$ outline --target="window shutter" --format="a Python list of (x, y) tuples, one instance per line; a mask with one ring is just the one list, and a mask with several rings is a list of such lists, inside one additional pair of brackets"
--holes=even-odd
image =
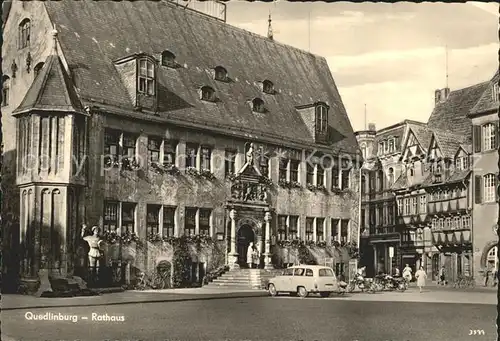
[(494, 127), (495, 139), (495, 143), (494, 147), (495, 149), (498, 148), (499, 142), (499, 132), (498, 127), (499, 129), (499, 124), (498, 122), (494, 122)]
[(482, 136), (481, 126), (479, 126), (475, 125), (474, 127), (473, 125), (473, 132), (474, 152), (477, 153), (481, 152), (482, 140)]
[(475, 178), (475, 203), (478, 204), (482, 203), (482, 178), (480, 175), (476, 175)]
[(497, 174), (495, 174), (495, 192), (496, 202), (499, 202), (499, 175)]

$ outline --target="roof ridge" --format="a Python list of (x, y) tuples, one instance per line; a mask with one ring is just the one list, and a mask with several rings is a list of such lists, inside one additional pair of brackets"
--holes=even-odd
[[(305, 55), (308, 55), (316, 58), (317, 59), (321, 59), (326, 61), (326, 57), (312, 53), (291, 45), (280, 42), (273, 39), (270, 39), (264, 36), (244, 29), (233, 25), (219, 19), (217, 19), (201, 12), (191, 10), (189, 13), (196, 15), (205, 20), (212, 21), (227, 28), (237, 31), (242, 31), (246, 33), (256, 37), (262, 40), (270, 43), (280, 45), (292, 49)], [(180, 10), (179, 6), (169, 1), (160, 1), (160, 2), (172, 7), (176, 9), (176, 10)]]
[(451, 89), (450, 96), (451, 94), (452, 93), (467, 90), (477, 87), (482, 86), (491, 82), (491, 79), (487, 81), (485, 81), (468, 86), (463, 88), (452, 90)]

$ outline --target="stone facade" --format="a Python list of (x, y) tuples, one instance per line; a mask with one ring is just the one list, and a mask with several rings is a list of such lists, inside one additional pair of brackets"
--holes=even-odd
[[(497, 232), (498, 206), (498, 193), (494, 193), (494, 200), (487, 199), (485, 190), (487, 175), (492, 173), (496, 178), (498, 175), (498, 157), (497, 148), (489, 150), (475, 149), (473, 156), (474, 168), (473, 173), (475, 198), (471, 203), (473, 207), (473, 232), (474, 248), (473, 252), (474, 268), (474, 275), (479, 284), (485, 284), (487, 275), (490, 286), (493, 282), (493, 272), (498, 269), (498, 236)], [(473, 126), (482, 127), (493, 122), (498, 128), (498, 117), (497, 113), (486, 113), (479, 115), (475, 115), (472, 119)]]
[[(20, 249), (19, 258), (9, 262), (9, 273), (18, 273), (27, 281), (36, 279), (39, 269), (48, 269), (59, 275), (86, 275), (87, 247), (80, 237), (82, 224), (99, 227), (105, 241), (101, 270), (112, 270), (120, 283), (131, 281), (142, 272), (153, 272), (164, 262), (175, 263), (176, 242), (189, 235), (189, 281), (200, 284), (205, 274), (225, 265), (237, 266), (246, 264), (245, 254), (250, 240), (255, 243), (262, 257), (258, 265), (268, 268), (299, 262), (296, 249), (283, 245), (294, 240), (306, 243), (315, 262), (329, 264), (344, 272), (359, 243), (359, 165), (358, 148), (339, 97), (329, 95), (333, 85), (325, 92), (313, 89), (325, 99), (315, 101), (309, 96), (304, 107), (287, 101), (292, 91), (281, 89), (271, 92), (277, 99), (268, 99), (265, 112), (256, 112), (247, 101), (230, 113), (253, 127), (223, 127), (224, 120), (215, 123), (213, 117), (225, 115), (226, 106), (241, 100), (242, 94), (256, 91), (250, 82), (231, 78), (234, 87), (241, 90), (211, 103), (189, 96), (194, 80), (167, 90), (164, 75), (174, 71), (154, 66), (159, 75), (152, 94), (140, 93), (139, 65), (144, 59), (155, 65), (156, 59), (147, 54), (123, 55), (132, 66), (125, 70), (121, 62), (89, 67), (88, 63), (119, 58), (78, 55), (77, 60), (71, 46), (75, 38), (82, 39), (80, 52), (95, 53), (96, 49), (83, 43), (85, 33), (68, 30), (62, 10), (75, 4), (65, 1), (58, 5), (15, 1), (11, 6), (5, 27), (3, 62), (18, 64), (15, 76), (10, 74), (8, 104), (2, 108), (6, 155), (2, 174), (10, 174), (12, 183), (6, 194), (14, 193), (15, 202), (9, 210), (20, 222), (6, 234), (13, 250)], [(20, 49), (16, 46), (24, 20), (29, 18), (30, 36), (28, 46)], [(186, 15), (186, 11), (170, 4), (159, 4), (158, 10), (164, 15)], [(186, 115), (200, 115), (197, 122), (188, 124), (172, 117), (179, 108)], [(100, 92), (111, 92), (98, 101), (87, 95), (101, 86)], [(226, 25), (214, 20), (187, 13), (207, 25)], [(135, 9), (150, 14), (151, 4), (137, 3)], [(129, 40), (128, 35), (109, 35), (118, 44)], [(115, 19), (116, 11), (111, 7), (98, 10)], [(142, 98), (140, 105), (130, 103), (127, 93)], [(77, 21), (89, 11), (70, 11)], [(119, 77), (99, 78), (106, 69)], [(26, 60), (28, 51), (32, 59), (31, 72), (27, 71)], [(281, 217), (294, 220), (294, 224), (280, 225)], [(279, 120), (296, 125), (293, 130), (287, 129)], [(190, 72), (197, 73), (202, 69), (190, 65)], [(43, 62), (35, 77), (33, 67)], [(163, 164), (168, 155), (173, 156), (167, 165)], [(7, 153), (13, 157), (8, 163)], [(123, 93), (111, 93), (123, 89)]]
[[(360, 219), (368, 222), (369, 232), (362, 228), (365, 241), (380, 239), (381, 245), (393, 243), (395, 256), (392, 265), (401, 268), (408, 264), (415, 269), (422, 265), (432, 280), (438, 280), (440, 269), (445, 268), (445, 281), (453, 282), (464, 276), (474, 278), (478, 284), (484, 284), (487, 277), (489, 285), (493, 285), (493, 274), (498, 268), (497, 233), (498, 197), (497, 189), (498, 179), (498, 118), (496, 114), (498, 107), (498, 72), (491, 81), (454, 91), (447, 89), (436, 90), (436, 105), (427, 124), (420, 124), (406, 127), (399, 153), (391, 166), (398, 173), (395, 183), (389, 188), (397, 207), (395, 234), (377, 235), (379, 222), (376, 211)], [(369, 206), (382, 200), (377, 186), (372, 186), (370, 180), (365, 180), (368, 189), (362, 197), (362, 207), (367, 210)], [(365, 163), (364, 168), (374, 173), (373, 182), (378, 184), (377, 175), (382, 169), (385, 173), (384, 159), (378, 155)], [(379, 133), (356, 132), (362, 150), (365, 145), (377, 141)], [(363, 248), (361, 262), (370, 267), (372, 249), (362, 244)], [(387, 269), (387, 264), (379, 264), (375, 261), (374, 270)], [(375, 147), (368, 147), (367, 150), (375, 151)]]
[[(393, 188), (396, 179), (400, 177), (405, 169), (401, 159), (403, 147), (411, 127), (424, 126), (424, 123), (407, 120), (377, 131), (372, 124), (372, 130), (361, 131), (355, 132), (361, 149), (365, 156), (362, 174), (361, 207), (361, 234), (362, 255), (361, 264), (367, 267), (367, 275), (371, 276), (379, 272), (389, 272), (391, 268), (401, 267), (403, 246), (401, 241), (402, 229), (398, 225), (400, 217), (397, 211), (395, 194)], [(389, 250), (391, 246), (394, 250), (394, 254), (390, 257)]]

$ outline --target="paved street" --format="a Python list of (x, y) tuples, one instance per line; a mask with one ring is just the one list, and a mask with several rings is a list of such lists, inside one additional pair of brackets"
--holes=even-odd
[[(439, 291), (419, 293), (411, 290), (404, 293), (354, 294), (344, 297), (336, 296), (326, 299), (311, 297), (304, 299), (283, 296), (274, 298), (265, 296), (245, 297), (244, 293), (229, 295), (202, 295), (170, 294), (169, 298), (181, 297), (185, 299), (189, 296), (191, 300), (154, 302), (98, 306), (46, 308), (2, 311), (2, 334), (17, 340), (230, 340), (365, 340), (369, 341), (384, 340), (496, 340), (495, 320), (496, 316), (496, 293), (470, 293), (463, 299), (464, 293)], [(78, 315), (78, 322), (62, 321), (28, 321), (25, 317), (26, 312)], [(124, 316), (125, 322), (91, 321), (92, 313)], [(471, 329), (484, 330), (485, 336), (468, 336)], [(440, 297), (441, 301), (461, 303), (434, 303)], [(166, 294), (140, 294), (150, 296), (161, 296)], [(81, 320), (86, 315), (89, 320)]]

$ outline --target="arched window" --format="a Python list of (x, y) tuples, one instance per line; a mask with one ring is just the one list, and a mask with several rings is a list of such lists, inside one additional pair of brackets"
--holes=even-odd
[(414, 163), (412, 162), (408, 164), (407, 163), (407, 167), (409, 176), (413, 177), (414, 175)]
[(138, 84), (138, 92), (151, 96), (155, 95), (155, 68), (153, 62), (148, 59), (144, 58), (139, 60)]
[(496, 196), (496, 176), (493, 174), (487, 174), (483, 176), (483, 202), (495, 202)]
[(328, 109), (326, 105), (322, 104), (318, 104), (316, 107), (316, 131), (319, 132), (323, 133), (327, 131), (328, 121)]
[(35, 78), (36, 78), (38, 74), (41, 70), (43, 68), (44, 64), (43, 62), (39, 62), (39, 63), (35, 65), (34, 70), (33, 68)]
[(10, 79), (8, 76), (4, 75), (2, 79), (2, 85), (3, 83), (2, 90), (2, 106), (5, 106), (9, 105), (10, 87)]
[(389, 168), (388, 171), (388, 183), (391, 187), (394, 182), (394, 172), (393, 168)]
[(208, 86), (203, 86), (201, 89), (201, 100), (213, 102), (215, 99), (215, 93), (214, 89)]
[(177, 66), (176, 65), (176, 58), (175, 54), (167, 50), (165, 51), (163, 51), (161, 55), (161, 60), (162, 66), (173, 67)]
[(493, 246), (488, 252), (486, 258), (486, 265), (488, 269), (497, 269), (498, 271), (498, 258), (497, 256), (498, 252), (498, 248), (497, 246)]
[(274, 94), (274, 86), (272, 82), (268, 80), (264, 80), (263, 83), (263, 92), (269, 94)]
[(497, 142), (497, 138), (496, 125), (492, 123), (488, 123), (482, 127), (483, 147), (483, 151), (492, 150), (492, 149), (496, 149)]
[(215, 74), (214, 76), (215, 80), (222, 81), (227, 81), (228, 74), (226, 69), (225, 68), (221, 66), (216, 66), (214, 72), (215, 70)]
[(264, 101), (259, 98), (254, 98), (252, 102), (252, 108), (254, 112), (256, 112), (263, 113), (265, 110)]
[(384, 189), (384, 174), (383, 170), (379, 170), (377, 173), (378, 183), (378, 190), (381, 191)]
[(29, 46), (30, 42), (30, 21), (27, 17), (26, 19), (22, 20), (19, 26), (19, 49), (21, 49)]

